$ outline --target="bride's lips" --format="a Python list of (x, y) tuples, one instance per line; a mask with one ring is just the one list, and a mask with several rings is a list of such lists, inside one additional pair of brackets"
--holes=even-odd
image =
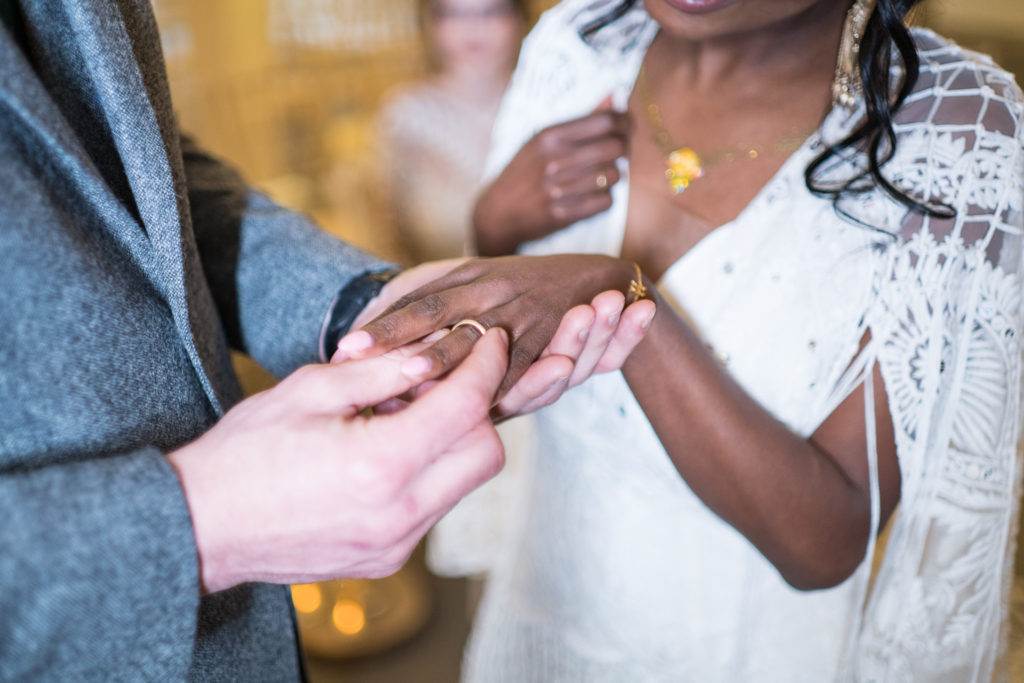
[(735, 3), (739, 0), (663, 0), (668, 4), (684, 12), (697, 13), (710, 12)]

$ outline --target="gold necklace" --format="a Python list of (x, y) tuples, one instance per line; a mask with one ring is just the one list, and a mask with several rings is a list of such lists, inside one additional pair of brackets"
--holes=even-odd
[(701, 156), (691, 146), (679, 146), (674, 142), (665, 125), (661, 110), (650, 97), (646, 81), (645, 69), (642, 65), (636, 83), (636, 90), (652, 129), (653, 140), (663, 154), (666, 167), (665, 175), (674, 194), (682, 194), (692, 182), (703, 176), (708, 168), (717, 164), (743, 160), (755, 160), (767, 149), (776, 152), (793, 152), (800, 147), (813, 130), (804, 130), (779, 138), (766, 147), (760, 146), (736, 146), (723, 148)]

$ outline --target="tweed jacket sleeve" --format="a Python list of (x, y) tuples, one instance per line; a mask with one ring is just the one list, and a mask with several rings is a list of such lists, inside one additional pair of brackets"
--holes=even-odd
[(295, 680), (299, 667), (287, 589), (263, 584), (248, 584), (200, 599), (196, 551), (188, 509), (178, 481), (162, 454), (196, 438), (239, 398), (227, 346), (241, 347), (278, 375), (317, 358), (318, 332), (333, 298), (351, 277), (383, 263), (322, 233), (306, 219), (277, 206), (181, 138), (175, 125), (152, 13), (147, 0), (27, 0), (18, 3), (27, 31), (26, 50), (0, 25), (0, 307), (0, 674), (0, 680)]
[(193, 225), (201, 262), (231, 346), (246, 352), (279, 377), (303, 364), (317, 361), (317, 340), (330, 306), (340, 288), (352, 278), (369, 270), (385, 270), (393, 266), (325, 233), (303, 215), (277, 205), (263, 193), (248, 186), (235, 171), (203, 151), (185, 135), (181, 145)]

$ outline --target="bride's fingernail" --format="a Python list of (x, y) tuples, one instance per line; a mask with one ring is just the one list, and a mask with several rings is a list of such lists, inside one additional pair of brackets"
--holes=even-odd
[(426, 373), (430, 370), (431, 364), (429, 359), (423, 356), (416, 356), (404, 362), (400, 367), (401, 372), (405, 375), (411, 377), (417, 377)]
[(618, 323), (620, 314), (617, 312), (608, 317), (608, 322), (610, 326), (614, 326)]
[(585, 341), (588, 337), (590, 332), (590, 328), (588, 327), (583, 329), (579, 331), (578, 337), (579, 341)]
[(341, 339), (338, 346), (339, 350), (348, 353), (363, 351), (369, 348), (373, 345), (373, 338), (368, 332), (361, 330), (349, 334)]

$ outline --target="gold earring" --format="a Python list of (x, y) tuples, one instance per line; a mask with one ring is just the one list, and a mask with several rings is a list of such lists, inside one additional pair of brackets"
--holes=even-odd
[(859, 49), (866, 27), (877, 0), (855, 0), (847, 13), (838, 52), (832, 88), (833, 107), (837, 105), (850, 110), (855, 108), (863, 93), (859, 70)]

